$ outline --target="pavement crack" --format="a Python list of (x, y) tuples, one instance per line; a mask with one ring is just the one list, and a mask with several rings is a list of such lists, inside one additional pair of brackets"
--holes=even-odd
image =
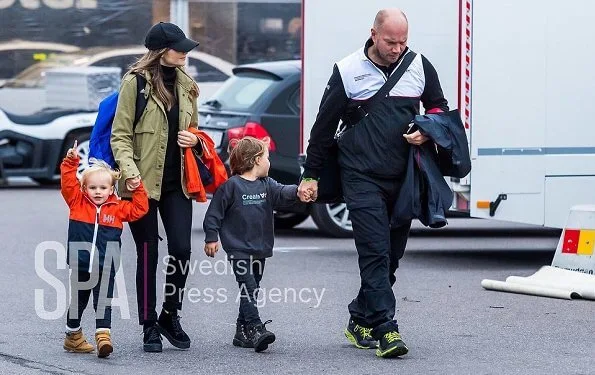
[(25, 358), (4, 353), (0, 352), (0, 359), (17, 365), (23, 367), (39, 370), (44, 373), (49, 374), (55, 375), (72, 374), (83, 374), (79, 371), (74, 372), (68, 369), (31, 360)]
[(418, 303), (422, 301), (419, 300), (411, 299), (406, 296), (407, 297), (405, 297), (401, 299), (405, 302), (411, 302)]

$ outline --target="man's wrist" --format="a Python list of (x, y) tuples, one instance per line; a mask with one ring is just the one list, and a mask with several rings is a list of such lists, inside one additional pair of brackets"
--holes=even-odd
[(308, 178), (304, 178), (303, 177), (302, 182), (314, 182), (312, 181), (318, 182), (318, 178), (306, 177)]
[(310, 179), (317, 180), (318, 180), (318, 175), (319, 171), (318, 170), (305, 167), (302, 176), (302, 180)]

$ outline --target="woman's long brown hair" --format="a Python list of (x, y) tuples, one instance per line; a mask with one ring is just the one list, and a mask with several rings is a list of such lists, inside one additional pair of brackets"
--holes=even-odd
[(142, 74), (147, 70), (151, 75), (151, 84), (157, 98), (164, 104), (168, 111), (173, 107), (176, 99), (167, 89), (164, 84), (163, 73), (161, 66), (160, 59), (166, 53), (167, 48), (163, 49), (157, 50), (150, 50), (146, 53), (135, 63), (131, 67), (128, 73)]

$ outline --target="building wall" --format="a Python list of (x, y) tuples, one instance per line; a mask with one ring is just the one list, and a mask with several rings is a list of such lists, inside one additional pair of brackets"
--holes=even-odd
[[(56, 42), (74, 45), (80, 47), (132, 45), (141, 43), (145, 33), (152, 23), (151, 9), (153, 4), (153, 0), (115, 0), (55, 1), (44, 0), (32, 1), (15, 0), (11, 2), (0, 2), (0, 41), (7, 41), (13, 39), (50, 42)], [(68, 6), (60, 9), (59, 5)]]
[(163, 22), (170, 21), (170, 0), (153, 0), (152, 15), (152, 23)]
[(230, 2), (215, 3), (209, 2), (189, 3), (189, 32), (200, 44), (199, 49), (204, 52), (211, 54), (233, 63), (237, 63), (237, 26), (238, 22), (237, 15), (237, 4)]
[[(114, 47), (143, 44), (146, 31), (156, 22), (170, 20), (170, 0), (0, 0), (0, 43), (18, 39), (29, 41), (62, 43), (82, 48), (95, 47)], [(299, 0), (219, 1), (208, 0), (204, 1), (189, 0), (189, 36), (201, 43), (199, 50), (221, 58), (235, 64), (296, 58), (300, 57), (301, 6)], [(0, 53), (0, 61), (5, 71), (0, 73), (0, 80), (12, 77), (33, 63), (43, 60), (44, 54), (28, 51), (19, 54), (7, 52)]]
[(301, 5), (294, 3), (270, 3), (266, 4), (247, 2), (238, 3), (237, 50), (237, 59), (239, 63), (247, 63), (265, 61), (297, 59), (301, 58)]
[(189, 3), (190, 20), (189, 25), (190, 35), (201, 43), (200, 50), (214, 55), (236, 64), (240, 64), (253, 62), (301, 58), (301, 3), (295, 0), (287, 1), (262, 1), (258, 2), (242, 1), (233, 2), (225, 1), (198, 1), (194, 0)]

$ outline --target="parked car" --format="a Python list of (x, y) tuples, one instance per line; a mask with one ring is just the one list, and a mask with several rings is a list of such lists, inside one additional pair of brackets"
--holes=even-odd
[[(98, 112), (68, 109), (44, 108), (32, 114), (22, 115), (0, 109), (0, 179), (8, 177), (29, 177), (41, 184), (52, 184), (59, 181), (59, 162), (68, 148), (73, 144), (74, 140), (78, 139), (78, 152), (82, 156), (79, 172), (88, 166), (89, 137)], [(37, 87), (44, 84), (44, 73), (48, 68), (62, 66), (117, 66), (125, 69), (147, 50), (143, 47), (120, 49), (91, 49), (70, 54), (56, 55), (25, 70), (4, 87)], [(192, 51), (189, 55), (189, 71), (198, 81), (201, 92), (200, 99), (213, 92), (232, 74), (232, 65), (220, 59), (204, 53)], [(13, 100), (17, 107), (33, 104), (39, 99), (33, 93), (26, 93), (27, 89), (16, 89), (11, 93), (6, 93), (4, 88), (0, 100)], [(45, 90), (37, 88), (36, 92), (41, 91), (45, 99)], [(0, 103), (1, 108), (5, 103)]]
[(79, 175), (88, 165), (89, 138), (97, 113), (93, 111), (47, 109), (31, 115), (16, 115), (0, 110), (0, 180), (9, 177), (29, 177), (42, 185), (55, 183), (59, 181), (59, 165), (68, 148), (72, 147), (74, 140), (78, 140), (78, 151), (81, 158), (81, 163), (79, 167)]
[[(81, 50), (75, 52), (52, 55), (45, 60), (29, 67), (13, 78), (4, 83), (3, 88), (42, 88), (45, 83), (45, 72), (49, 69), (70, 66), (85, 66), (120, 67), (123, 75), (128, 70), (129, 66), (139, 59), (147, 50), (141, 46), (113, 48), (109, 47), (98, 47)], [(232, 73), (233, 64), (214, 56), (198, 51), (191, 51), (188, 55), (188, 62), (187, 71), (199, 83), (201, 91), (200, 100), (207, 100), (222, 84)]]
[(78, 51), (79, 47), (60, 43), (40, 42), (28, 41), (16, 39), (0, 43), (0, 85), (9, 79), (14, 77), (25, 69), (34, 64), (49, 58), (54, 54), (59, 53), (70, 53)]
[[(299, 60), (283, 61), (242, 65), (233, 69), (233, 74), (213, 96), (199, 107), (199, 126), (214, 139), (220, 157), (225, 163), (229, 163), (228, 146), (230, 139), (252, 136), (259, 138), (270, 137), (270, 157), (271, 163), (270, 176), (281, 183), (288, 184), (298, 184), (301, 172), (298, 162), (300, 133), (300, 104), (301, 64)], [(292, 228), (311, 216), (321, 231), (333, 236), (342, 237), (353, 235), (348, 211), (345, 204), (310, 204), (305, 209), (296, 207), (277, 212), (275, 216), (275, 224), (277, 228)]]

